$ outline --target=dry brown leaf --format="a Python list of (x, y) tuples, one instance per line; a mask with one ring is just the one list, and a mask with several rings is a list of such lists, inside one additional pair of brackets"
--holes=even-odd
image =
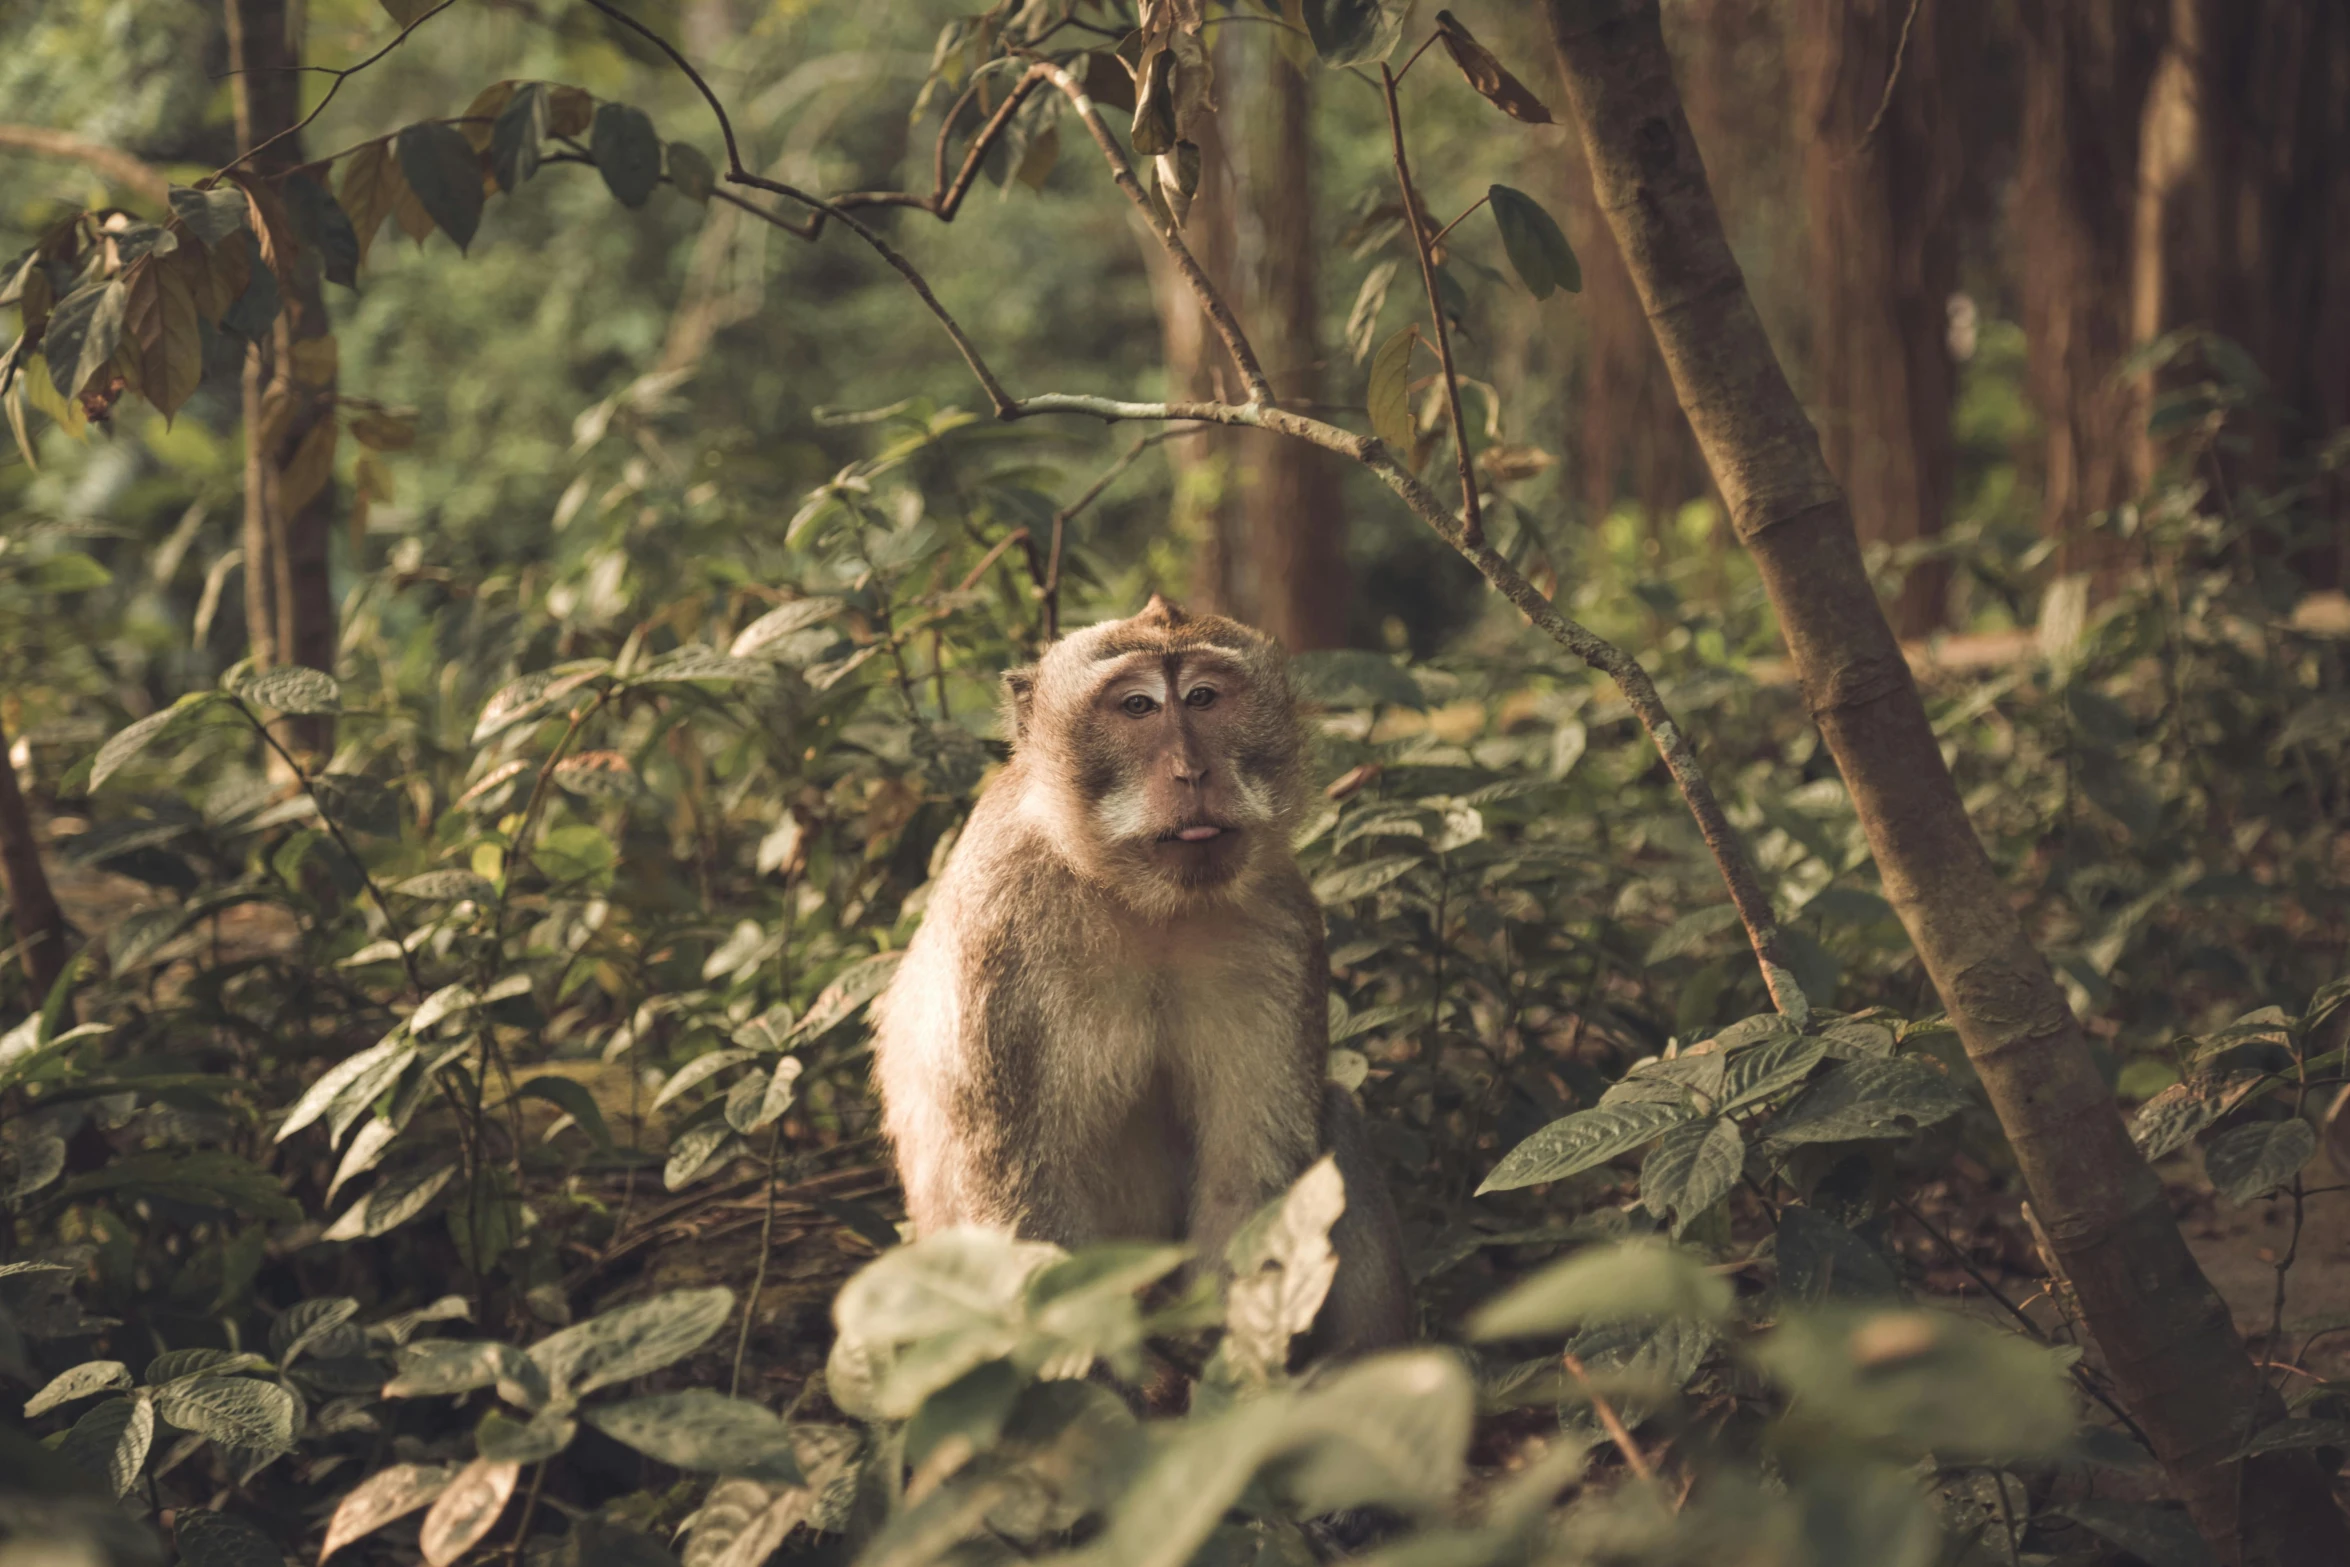
[(1473, 36), (1448, 10), (1439, 10), (1434, 17), (1441, 42), (1471, 86), (1506, 113), (1523, 122), (1533, 124), (1553, 124), (1552, 113)]

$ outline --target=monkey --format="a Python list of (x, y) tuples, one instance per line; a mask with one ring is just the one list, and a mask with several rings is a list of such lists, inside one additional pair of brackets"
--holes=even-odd
[(1184, 1242), (1196, 1267), (1218, 1267), (1238, 1229), (1326, 1151), (1336, 1156), (1346, 1204), (1332, 1235), (1339, 1266), (1308, 1347), (1336, 1359), (1402, 1342), (1409, 1334), (1409, 1295), (1394, 1204), (1370, 1158), (1360, 1112), (1347, 1088), (1327, 1081), (1327, 971), (1322, 914), (1290, 847), (1305, 801), (1304, 734), (1279, 643), (1227, 617), (1187, 613), (1156, 593), (1138, 615), (1069, 634), (1004, 681), (1011, 759), (987, 784), (929, 893), (923, 922), (873, 1011), (875, 1075), (914, 1233), (977, 1222), (1068, 1247), (1107, 1241)]

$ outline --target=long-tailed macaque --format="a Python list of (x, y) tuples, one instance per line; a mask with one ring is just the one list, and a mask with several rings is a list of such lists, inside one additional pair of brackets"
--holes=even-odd
[(916, 1232), (975, 1221), (1067, 1246), (1110, 1240), (1181, 1240), (1212, 1268), (1239, 1227), (1326, 1150), (1335, 1154), (1347, 1193), (1334, 1234), (1339, 1270), (1316, 1327), (1315, 1347), (1349, 1355), (1405, 1339), (1409, 1306), (1395, 1208), (1364, 1148), (1360, 1114), (1346, 1089), (1327, 1082), (1326, 964), (1321, 913), (1289, 846), (1304, 805), (1303, 736), (1279, 645), (1225, 617), (1189, 615), (1156, 595), (1139, 615), (1072, 634), (1005, 679), (1013, 758), (985, 789), (931, 892), (924, 922), (876, 1013), (875, 1054), (886, 1121)]

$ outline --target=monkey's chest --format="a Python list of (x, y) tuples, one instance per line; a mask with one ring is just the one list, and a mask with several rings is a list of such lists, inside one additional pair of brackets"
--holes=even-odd
[(1216, 952), (1185, 962), (1099, 974), (1079, 989), (1053, 1038), (1045, 1089), (1072, 1117), (1099, 1129), (1125, 1121), (1137, 1106), (1149, 1107), (1189, 1135), (1200, 1117), (1238, 1098), (1279, 1093), (1298, 1049), (1302, 979), (1292, 963), (1238, 953)]

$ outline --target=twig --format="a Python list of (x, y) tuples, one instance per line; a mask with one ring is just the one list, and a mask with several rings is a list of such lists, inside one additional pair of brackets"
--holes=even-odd
[[(850, 229), (906, 280), (933, 316), (941, 323), (1001, 418), (1012, 401), (958, 322), (942, 306), (919, 271), (885, 239), (827, 199), (753, 173), (743, 164), (735, 131), (720, 99), (700, 72), (666, 39), (605, 0), (586, 0), (590, 6), (650, 41), (691, 80), (718, 120), (728, 159), (726, 179), (798, 202)], [(816, 237), (813, 224), (808, 237)]]
[(1484, 540), (1478, 489), (1459, 392), (1459, 382), (1433, 257), (1433, 244), (1420, 224), (1420, 203), (1410, 173), (1397, 96), (1397, 76), (1381, 65), (1381, 82), (1391, 138), (1391, 154), (1403, 203), (1405, 227), (1410, 231), (1434, 324), (1435, 346), (1441, 365), (1460, 478), (1463, 486), (1464, 534), (1471, 547), (1482, 547)]
[[(1400, 82), (1427, 51), (1442, 36), (1440, 32), (1432, 32), (1408, 58), (1404, 66), (1394, 72), (1390, 85)], [(1382, 75), (1386, 75), (1386, 67), (1382, 64)]]
[(547, 1464), (542, 1461), (533, 1466), (533, 1477), (527, 1492), (515, 1534), (509, 1548), (509, 1567), (519, 1567), (544, 1480)]
[(1278, 401), (1240, 325), (1172, 224), (1171, 217), (1143, 191), (1124, 153), (1082, 87), (1058, 65), (1048, 67), (1050, 80), (1069, 99), (1108, 163), (1115, 182), (1142, 213), (1220, 336), (1253, 402), (1271, 406)]
[[(2048, 1335), (1975, 1264), (1971, 1257), (1908, 1200), (1896, 1195), (1892, 1202), (1946, 1251), (1986, 1294), (2009, 1313), (2037, 1342), (2048, 1344)], [(2149, 1452), (2154, 1451), (2151, 1441), (2127, 1412), (2101, 1388), (2077, 1361), (2070, 1369), (2079, 1386), (2118, 1419)]]
[(1042, 604), (1042, 639), (1048, 642), (1058, 637), (1059, 609), (1058, 598), (1067, 524), (1089, 506), (1149, 448), (1194, 431), (1180, 428), (1159, 431), (1138, 440), (1069, 504), (1054, 513), (1049, 549), (1039, 587)]
[(310, 799), (322, 823), (353, 866), (385, 920), (386, 926), (399, 948), (401, 960), (414, 995), (420, 1000), (426, 992), (413, 954), (409, 948), (406, 931), (367, 866), (319, 796), (308, 773), (242, 698), (231, 692), (228, 699), (290, 771), (304, 794)]
[[(949, 112), (940, 130), (934, 154), (934, 191), (928, 198), (906, 192), (850, 192), (828, 198), (836, 211), (872, 207), (907, 207), (925, 211), (944, 221), (952, 221), (977, 176), (988, 152), (1008, 127), (1013, 116), (1034, 89), (1049, 78), (1043, 66), (1033, 66), (1012, 85), (1005, 98), (973, 138), (961, 166), (950, 185), (945, 172), (946, 147), (955, 118), (978, 91), (976, 80)], [(823, 213), (816, 220), (819, 230)]]
[(333, 100), (349, 77), (379, 61), (403, 43), (414, 31), (455, 4), (457, 0), (442, 0), (439, 4), (402, 28), (396, 36), (373, 54), (347, 67), (310, 67), (332, 75), (335, 79), (317, 105), (299, 120), (246, 151), (198, 184), (197, 189), (209, 189), (238, 167), (279, 142), (296, 135), (319, 117)]
[(1886, 117), (1901, 73), (1912, 30), (1922, 6), (1923, 0), (1910, 0), (1878, 107), (1849, 156), (1856, 158), (1867, 149)]
[(1428, 244), (1431, 250), (1441, 245), (1443, 240), (1462, 222), (1489, 203), (1491, 196), (1490, 190), (1486, 195), (1482, 196), (1428, 240)]
[(0, 123), (0, 147), (73, 160), (90, 167), (115, 184), (135, 191), (152, 201), (168, 207), (169, 179), (162, 171), (126, 151), (45, 127)]
[(1597, 1391), (1583, 1362), (1571, 1352), (1562, 1352), (1562, 1365), (1580, 1383), (1591, 1400), (1595, 1412), (1611, 1439), (1642, 1481), (1654, 1483), (1655, 1471), (1648, 1457), (1636, 1442), (1610, 1402)]
[(761, 1228), (758, 1259), (739, 1334), (730, 1377), (729, 1397), (739, 1396), (740, 1384), (749, 1341), (768, 1266), (776, 1213), (777, 1165), (783, 1126), (778, 1120), (771, 1134), (767, 1163), (766, 1199)]

